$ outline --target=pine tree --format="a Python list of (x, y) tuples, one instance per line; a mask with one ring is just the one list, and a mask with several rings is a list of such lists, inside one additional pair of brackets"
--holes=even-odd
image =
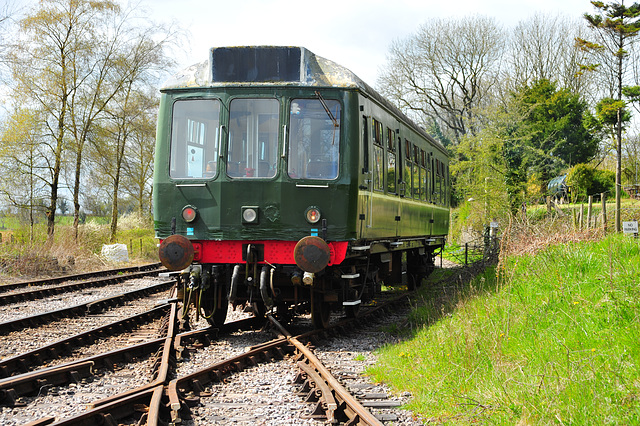
[[(609, 70), (615, 78), (616, 88), (611, 88), (615, 95), (618, 102), (623, 102), (623, 96), (625, 69), (625, 62), (629, 56), (628, 50), (640, 31), (640, 4), (636, 3), (628, 7), (624, 5), (624, 1), (606, 4), (600, 1), (591, 1), (592, 5), (598, 10), (599, 14), (592, 15), (585, 12), (584, 17), (588, 23), (589, 27), (595, 31), (598, 42), (594, 42), (581, 39), (576, 39), (579, 45), (586, 50), (602, 53), (614, 59), (610, 64)], [(615, 225), (616, 232), (621, 232), (620, 201), (621, 196), (622, 158), (622, 138), (623, 120), (625, 112), (622, 104), (617, 108), (616, 133), (616, 202)], [(595, 65), (588, 65), (584, 69), (593, 69)]]

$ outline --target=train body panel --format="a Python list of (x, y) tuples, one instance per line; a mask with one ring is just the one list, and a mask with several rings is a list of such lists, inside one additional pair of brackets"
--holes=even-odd
[(449, 196), (448, 159), (442, 146), (346, 69), (300, 48), (213, 48), (208, 62), (190, 69), (163, 88), (158, 125), (154, 177), (154, 219), (157, 238), (161, 239), (160, 257), (169, 269), (176, 269), (205, 295), (206, 310), (218, 322), (225, 294), (233, 303), (263, 303), (267, 308), (312, 301), (313, 316), (325, 319), (327, 306), (341, 304), (352, 308), (373, 295), (381, 279), (402, 280), (403, 274), (424, 275), (432, 269), (434, 252), (444, 246), (449, 223)]

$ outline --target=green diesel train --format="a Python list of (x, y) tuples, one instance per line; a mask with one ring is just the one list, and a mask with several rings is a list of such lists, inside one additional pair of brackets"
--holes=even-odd
[(154, 182), (154, 215), (156, 235), (160, 240), (159, 257), (169, 270), (179, 271), (185, 299), (195, 302), (197, 311), (215, 325), (225, 321), (228, 304), (250, 304), (259, 315), (270, 309), (283, 316), (295, 311), (310, 311), (316, 327), (326, 326), (331, 310), (345, 307), (347, 315), (355, 315), (360, 305), (373, 298), (383, 282), (414, 287), (433, 269), (435, 253), (444, 246), (449, 226), (450, 183), (446, 149), (350, 71), (301, 47), (213, 47), (206, 62), (189, 67), (164, 84), (158, 118)]

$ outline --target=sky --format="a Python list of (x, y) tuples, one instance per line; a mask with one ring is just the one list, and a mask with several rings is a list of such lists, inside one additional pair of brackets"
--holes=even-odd
[(593, 13), (594, 9), (588, 0), (364, 0), (327, 0), (313, 1), (255, 0), (142, 0), (141, 5), (148, 8), (149, 17), (156, 22), (174, 23), (189, 32), (181, 48), (185, 53), (178, 58), (179, 69), (206, 60), (210, 47), (270, 45), (300, 46), (348, 68), (370, 85), (374, 86), (380, 70), (385, 64), (388, 51), (393, 41), (404, 39), (416, 32), (421, 25), (433, 18), (454, 19), (477, 14), (494, 18), (500, 23), (509, 27), (538, 13), (561, 14), (579, 21), (585, 12)]

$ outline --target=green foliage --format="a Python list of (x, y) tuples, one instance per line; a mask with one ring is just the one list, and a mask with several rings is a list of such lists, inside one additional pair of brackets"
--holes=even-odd
[(575, 202), (586, 200), (587, 196), (603, 193), (613, 193), (615, 190), (615, 174), (611, 171), (597, 169), (586, 164), (578, 164), (570, 169), (567, 178), (568, 183), (571, 187), (573, 198)]
[(508, 120), (508, 115), (496, 112), (495, 124), (482, 131), (476, 136), (468, 136), (462, 139), (461, 143), (456, 147), (457, 160), (450, 167), (452, 178), (455, 182), (460, 212), (457, 220), (452, 221), (454, 239), (464, 229), (471, 228), (480, 234), (484, 226), (494, 217), (505, 218), (509, 214), (506, 182), (507, 168), (503, 153), (503, 144), (498, 128), (503, 126), (503, 120)]
[[(458, 162), (452, 167), (458, 191), (465, 194), (464, 198), (484, 199), (485, 178), (490, 177), (490, 188), (501, 193), (511, 213), (517, 212), (523, 203), (537, 198), (545, 191), (547, 182), (572, 164), (589, 161), (596, 155), (600, 139), (595, 136), (597, 123), (589, 113), (586, 103), (580, 100), (579, 96), (565, 89), (557, 89), (555, 84), (547, 80), (538, 80), (522, 88), (510, 98), (510, 103), (500, 110), (493, 111), (489, 116), (490, 123), (476, 135), (463, 139), (457, 149)], [(494, 185), (497, 180), (502, 181), (499, 186)], [(533, 184), (538, 184), (537, 188), (528, 188)]]
[[(637, 239), (616, 235), (597, 242), (565, 244), (551, 247), (536, 255), (509, 258), (499, 274), (491, 269), (468, 285), (457, 284), (457, 297), (441, 304), (433, 293), (416, 311), (412, 319), (423, 324), (408, 341), (381, 349), (378, 363), (367, 371), (376, 380), (386, 382), (398, 391), (409, 391), (414, 396), (408, 407), (426, 421), (441, 424), (638, 424), (640, 420), (639, 378), (640, 374), (640, 349), (636, 337), (640, 331), (640, 292), (637, 283), (640, 278), (640, 246)], [(446, 286), (450, 294), (452, 287), (450, 280)]]
[(579, 95), (572, 93), (565, 89), (558, 90), (553, 82), (546, 80), (539, 80), (524, 88), (516, 95), (517, 103), (524, 117), (520, 132), (527, 135), (527, 142), (523, 160), (527, 163), (528, 170), (540, 172), (543, 182), (560, 174), (561, 170), (571, 164), (586, 162), (592, 159), (597, 152), (599, 141), (593, 134), (591, 126), (593, 122), (590, 118), (586, 102), (580, 100)]
[(596, 106), (596, 114), (598, 119), (603, 125), (614, 126), (618, 123), (618, 111), (621, 110), (621, 123), (628, 123), (631, 119), (631, 113), (626, 107), (626, 103), (622, 100), (616, 100), (612, 98), (602, 98)]

